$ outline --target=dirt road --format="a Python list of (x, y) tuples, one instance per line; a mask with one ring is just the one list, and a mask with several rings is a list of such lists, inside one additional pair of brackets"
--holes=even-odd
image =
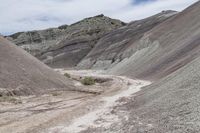
[[(23, 132), (27, 132), (62, 133), (77, 133), (85, 130), (91, 127), (105, 127), (103, 128), (109, 127), (109, 125), (115, 122), (120, 122), (120, 117), (112, 113), (113, 109), (114, 108), (127, 100), (131, 96), (135, 93), (139, 91), (141, 87), (151, 84), (147, 81), (136, 80), (130, 79), (126, 77), (110, 75), (106, 75), (104, 71), (87, 71), (85, 70), (81, 71), (56, 69), (60, 74), (68, 73), (74, 80), (74, 84), (79, 88), (75, 91), (66, 91), (54, 92), (42, 96), (38, 96), (20, 97), (22, 104), (0, 103), (0, 132), (9, 133)], [(91, 86), (85, 86), (80, 83), (78, 79), (84, 78), (82, 77), (92, 77), (101, 81), (103, 81)], [(127, 117), (125, 113), (123, 117)]]

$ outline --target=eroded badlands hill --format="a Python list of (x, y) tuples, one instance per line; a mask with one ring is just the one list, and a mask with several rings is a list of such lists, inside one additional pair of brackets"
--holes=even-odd
[(99, 39), (103, 36), (109, 32), (126, 24), (118, 20), (112, 19), (107, 17), (103, 15), (99, 15), (94, 17), (88, 18), (73, 24), (69, 26), (65, 25), (61, 26), (57, 28), (53, 28), (39, 31), (35, 31), (16, 33), (7, 38), (12, 41), (17, 45), (28, 51), (30, 53), (35, 56), (42, 61), (47, 64), (54, 67), (72, 67), (76, 65), (94, 46)]
[(0, 37), (0, 88), (4, 89), (8, 91), (12, 91), (17, 95), (18, 95), (41, 94), (45, 92), (47, 92), (51, 90), (71, 90), (74, 88), (70, 80), (59, 74), (38, 60), (34, 57), (12, 43), (8, 41), (2, 37)]
[(79, 68), (84, 69), (82, 68), (93, 69), (107, 69), (115, 65), (120, 62), (124, 59), (129, 57), (145, 47), (146, 47), (145, 44), (139, 44), (140, 40), (145, 34), (145, 33), (166, 20), (173, 16), (177, 14), (177, 12), (173, 11), (164, 11), (160, 13), (145, 19), (137, 21), (134, 21), (125, 26), (111, 32), (107, 35), (99, 40), (95, 46), (90, 52), (78, 65)]
[(159, 79), (168, 75), (189, 63), (196, 58), (200, 56), (200, 22), (200, 2), (198, 2), (191, 6), (182, 12), (175, 16), (167, 20), (146, 33), (141, 39), (133, 43), (132, 44), (129, 49), (132, 49), (132, 51), (135, 51), (133, 55), (123, 62), (115, 66), (111, 71), (117, 74), (122, 74), (133, 77), (151, 80), (155, 80)]
[[(200, 130), (199, 124), (200, 118), (199, 108), (200, 110), (200, 90), (199, 92), (200, 80), (200, 1), (194, 4), (182, 12), (178, 13), (171, 11), (165, 11), (152, 17), (125, 25), (120, 22), (117, 29), (104, 34), (91, 45), (88, 39), (79, 34), (82, 26), (78, 27), (78, 42), (74, 41), (70, 42), (72, 38), (65, 38), (60, 42), (55, 45), (55, 43), (50, 44), (52, 47), (47, 48), (47, 53), (38, 54), (40, 59), (48, 63), (50, 61), (54, 67), (69, 67), (77, 65), (77, 68), (81, 69), (85, 68), (90, 69), (107, 69), (106, 73), (110, 73), (114, 75), (121, 75), (128, 76), (133, 79), (137, 78), (144, 80), (152, 81), (152, 84), (135, 93), (129, 91), (135, 91), (133, 86), (127, 89), (128, 96), (124, 96), (117, 100), (117, 104), (109, 106), (109, 110), (103, 111), (104, 106), (95, 112), (89, 112), (89, 121), (91, 118), (93, 123), (85, 122), (80, 118), (85, 118), (84, 120), (88, 120), (87, 117), (77, 117), (77, 123), (70, 123), (73, 130), (83, 128), (86, 124), (86, 129), (76, 132), (89, 133), (100, 133), (104, 132), (127, 133), (161, 133), (165, 132), (172, 133), (198, 133)], [(9, 82), (14, 83), (12, 87), (17, 87), (18, 83), (22, 83), (29, 87), (23, 81), (28, 81), (20, 76), (29, 78), (28, 83), (35, 88), (35, 83), (38, 82), (40, 86), (36, 86), (43, 88), (47, 87), (67, 86), (64, 83), (69, 87), (70, 82), (64, 82), (63, 76), (55, 76), (50, 69), (26, 53), (9, 43), (5, 40), (1, 38), (2, 48), (0, 54), (5, 55), (7, 58), (0, 57), (0, 61), (5, 63), (1, 63), (1, 73), (6, 77), (0, 77), (0, 83), (3, 85)], [(46, 131), (65, 132), (71, 129), (67, 127), (66, 120), (72, 120), (70, 116), (68, 119), (61, 119), (61, 126), (56, 122), (56, 126)], [(86, 116), (92, 107), (88, 104), (90, 107), (86, 109)], [(85, 46), (93, 46), (84, 52)], [(14, 53), (10, 48), (15, 49), (21, 52)], [(121, 79), (113, 84), (119, 87), (117, 83), (121, 83)], [(130, 86), (130, 79), (124, 83)], [(107, 117), (95, 115), (101, 113)], [(42, 89), (35, 89), (37, 93)], [(38, 80), (38, 75), (43, 79)], [(21, 53), (27, 55), (22, 57)], [(83, 108), (80, 109), (75, 111), (82, 111)], [(37, 127), (36, 131), (41, 132)], [(94, 120), (94, 116), (99, 118)], [(18, 65), (14, 67), (13, 63)], [(25, 71), (28, 69), (34, 71)], [(120, 78), (126, 79), (125, 76)], [(60, 117), (64, 118), (65, 114)], [(61, 27), (65, 29), (67, 26)], [(101, 126), (100, 122), (104, 123)], [(47, 82), (40, 82), (42, 80)], [(82, 36), (84, 39), (80, 39)], [(3, 44), (9, 44), (4, 46)], [(109, 125), (106, 125), (108, 121)], [(72, 116), (68, 113), (66, 114)]]

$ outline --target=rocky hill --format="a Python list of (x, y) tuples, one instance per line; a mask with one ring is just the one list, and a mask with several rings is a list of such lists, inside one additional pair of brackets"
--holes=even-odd
[(4, 91), (12, 92), (17, 95), (21, 95), (40, 94), (45, 93), (51, 90), (71, 90), (73, 89), (73, 85), (70, 80), (59, 74), (58, 74), (53, 70), (23, 50), (12, 43), (8, 41), (2, 37), (0, 37), (0, 69), (0, 88), (2, 88), (0, 94), (1, 96), (1, 92)]
[(107, 17), (103, 15), (99, 15), (94, 17), (88, 18), (68, 26), (69, 25), (64, 25), (57, 28), (53, 28), (44, 30), (36, 31), (22, 32), (14, 34), (6, 38), (12, 41), (17, 45), (21, 47), (42, 61), (47, 64), (54, 67), (72, 67), (76, 65), (94, 46), (98, 40), (109, 32), (122, 26), (126, 25), (125, 23), (118, 20), (112, 19)]

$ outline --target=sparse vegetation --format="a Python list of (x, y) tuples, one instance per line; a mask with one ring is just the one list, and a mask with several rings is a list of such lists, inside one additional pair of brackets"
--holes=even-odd
[(57, 92), (53, 92), (52, 95), (53, 96), (59, 96), (61, 94)]
[(94, 79), (91, 77), (85, 77), (85, 78), (81, 80), (81, 83), (84, 85), (94, 85), (95, 83), (95, 79)]
[(66, 73), (63, 75), (68, 78), (71, 78), (70, 74)]
[(18, 104), (22, 103), (22, 101), (12, 96), (8, 96), (4, 95), (6, 96), (1, 96), (0, 98), (0, 102), (8, 102)]

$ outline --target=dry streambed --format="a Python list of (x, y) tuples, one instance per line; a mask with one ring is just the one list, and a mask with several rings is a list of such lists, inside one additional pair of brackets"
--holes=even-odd
[[(57, 71), (62, 74), (68, 73), (77, 87), (77, 90), (73, 91), (66, 91), (54, 92), (41, 96), (36, 96), (20, 97), (20, 103), (0, 102), (0, 132), (41, 132), (50, 132), (54, 133), (58, 132), (69, 133), (74, 133), (79, 132), (91, 127), (109, 127), (109, 125), (115, 122), (120, 122), (120, 118), (116, 115), (112, 114), (112, 109), (116, 106), (121, 104), (120, 99), (129, 97), (136, 92), (140, 90), (140, 88), (149, 84), (151, 82), (130, 79), (125, 77), (115, 76), (111, 75), (107, 75), (102, 71), (83, 71), (67, 70), (57, 69)], [(95, 84), (88, 86), (82, 84), (81, 81), (86, 77), (90, 77), (95, 80)]]

